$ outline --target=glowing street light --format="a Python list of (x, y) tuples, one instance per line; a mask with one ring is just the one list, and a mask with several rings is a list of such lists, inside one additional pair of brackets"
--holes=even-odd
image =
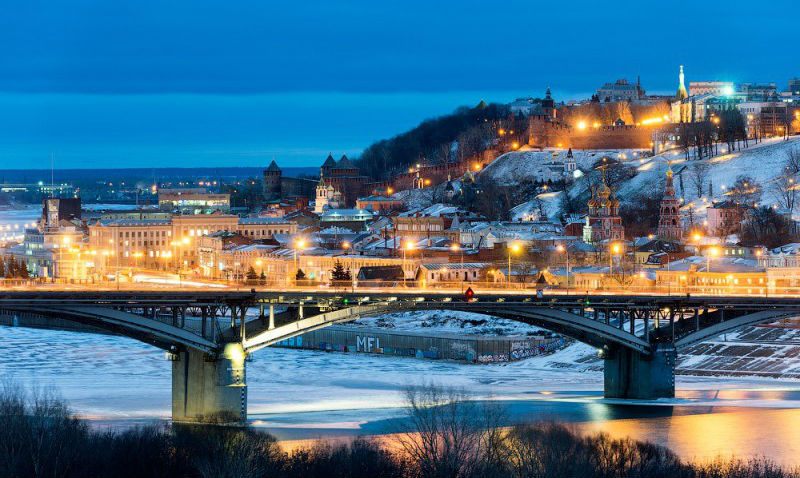
[(720, 249), (717, 247), (712, 247), (707, 250), (707, 265), (706, 272), (709, 273), (711, 272), (710, 268), (711, 260), (712, 257), (718, 257), (720, 254)]
[(303, 250), (306, 246), (306, 241), (301, 238), (294, 241), (294, 248), (293, 252), (294, 258), (294, 262), (295, 278), (299, 270), (298, 259), (297, 253), (298, 249)]
[(403, 276), (403, 282), (404, 288), (406, 285), (406, 252), (414, 249), (415, 247), (413, 242), (409, 240), (405, 242), (403, 246), (401, 247), (403, 252), (403, 260), (402, 264)]
[(621, 247), (619, 243), (614, 243), (610, 244), (609, 251), (610, 251), (609, 256), (609, 276), (613, 275), (613, 255), (619, 255), (621, 251)]
[(565, 254), (566, 262), (566, 280), (567, 294), (569, 294), (570, 280), (570, 271), (569, 252), (568, 248), (562, 244), (556, 246), (556, 251), (562, 254)]
[(508, 255), (508, 271), (507, 269), (508, 274), (506, 282), (510, 284), (511, 268), (511, 253), (517, 253), (522, 249), (518, 243), (512, 243), (507, 247)]
[(465, 275), (466, 277), (466, 273), (464, 270), (464, 255), (463, 248), (457, 243), (453, 243), (450, 247), (451, 251), (456, 252), (460, 252), (460, 260), (461, 270), (460, 274), (461, 280), (461, 291), (463, 294)]

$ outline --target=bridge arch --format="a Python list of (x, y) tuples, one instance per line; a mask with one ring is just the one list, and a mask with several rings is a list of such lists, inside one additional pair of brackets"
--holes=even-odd
[(736, 330), (743, 327), (772, 322), (782, 319), (796, 316), (800, 314), (800, 310), (796, 310), (781, 308), (779, 309), (771, 309), (748, 313), (734, 318), (724, 320), (697, 330), (675, 340), (675, 346), (678, 352), (689, 347), (710, 339)]
[(158, 320), (129, 312), (106, 307), (89, 305), (71, 305), (64, 306), (41, 308), (35, 307), (23, 307), (3, 308), (8, 312), (25, 312), (39, 316), (57, 318), (76, 323), (88, 325), (113, 333), (125, 336), (154, 346), (167, 351), (174, 351), (174, 346), (179, 345), (207, 353), (215, 353), (218, 347), (216, 343), (193, 332)]
[(532, 307), (527, 304), (524, 308), (495, 303), (439, 302), (431, 303), (397, 302), (386, 302), (381, 304), (357, 305), (324, 312), (307, 318), (302, 318), (289, 324), (260, 332), (244, 340), (244, 348), (247, 353), (251, 353), (284, 340), (332, 325), (352, 321), (361, 318), (409, 311), (432, 310), (469, 312), (487, 316), (503, 318), (530, 324), (565, 335), (598, 348), (608, 344), (614, 344), (645, 354), (650, 351), (650, 344), (643, 339), (611, 325), (566, 311), (544, 306)]

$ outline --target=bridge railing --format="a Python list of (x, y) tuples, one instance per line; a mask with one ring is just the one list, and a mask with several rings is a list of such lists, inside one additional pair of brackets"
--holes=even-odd
[(383, 292), (387, 291), (412, 293), (421, 292), (459, 294), (470, 288), (476, 293), (506, 293), (535, 296), (540, 289), (544, 295), (559, 294), (581, 294), (656, 295), (673, 296), (687, 295), (770, 297), (800, 297), (800, 287), (755, 279), (739, 278), (733, 274), (709, 283), (630, 283), (571, 281), (568, 287), (566, 283), (541, 285), (529, 280), (524, 282), (516, 280), (501, 281), (360, 280), (331, 282), (314, 280), (285, 282), (273, 281), (242, 283), (218, 282), (207, 280), (167, 280), (148, 282), (70, 282), (34, 279), (0, 279), (0, 290), (42, 290), (143, 291), (172, 290), (213, 290), (239, 292), (260, 291), (298, 291)]

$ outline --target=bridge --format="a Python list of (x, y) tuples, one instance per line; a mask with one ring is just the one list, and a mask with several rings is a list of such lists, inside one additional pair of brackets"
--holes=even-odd
[(604, 395), (609, 398), (640, 399), (675, 397), (674, 372), (677, 354), (689, 346), (742, 327), (800, 315), (800, 298), (636, 295), (557, 295), (541, 297), (502, 293), (483, 294), (468, 301), (462, 294), (442, 294), (407, 291), (378, 292), (178, 291), (29, 291), (21, 292), (0, 292), (0, 323), (47, 328), (80, 327), (84, 330), (127, 336), (165, 350), (172, 361), (172, 416), (177, 421), (242, 421), (247, 415), (246, 356), (283, 340), (328, 326), (370, 316), (417, 310), (463, 311), (525, 322), (595, 346), (604, 361)]

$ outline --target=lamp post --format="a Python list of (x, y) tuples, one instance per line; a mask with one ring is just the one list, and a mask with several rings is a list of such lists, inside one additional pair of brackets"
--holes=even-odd
[(263, 261), (262, 259), (258, 259), (255, 261), (255, 265), (259, 267), (260, 271), (259, 278), (258, 276), (258, 280), (259, 282), (263, 276), (264, 278), (263, 265)]
[(566, 260), (566, 284), (567, 294), (569, 294), (570, 286), (570, 271), (569, 252), (567, 247), (560, 243), (555, 249), (560, 253), (564, 253)]
[(402, 271), (403, 273), (403, 286), (406, 287), (406, 251), (414, 250), (414, 244), (410, 241), (406, 241), (405, 245), (402, 247), (403, 253)]
[[(354, 292), (355, 283), (354, 262), (352, 255), (351, 254), (350, 261), (350, 265), (349, 270), (351, 277), (351, 292)], [(342, 243), (342, 247), (346, 254), (349, 249), (351, 248), (351, 244), (346, 241)]]
[(306, 247), (306, 243), (304, 239), (297, 239), (294, 243), (294, 251), (293, 249), (294, 260), (295, 280), (297, 280), (297, 274), (299, 271), (298, 254), (297, 256), (298, 249), (302, 250)]
[(453, 243), (451, 246), (451, 250), (454, 252), (460, 252), (460, 264), (461, 270), (460, 268), (461, 286), (461, 291), (463, 294), (464, 288), (464, 281), (466, 274), (464, 270), (464, 255), (463, 248), (458, 243)]
[(511, 268), (511, 254), (512, 252), (516, 253), (520, 251), (520, 247), (518, 243), (513, 243), (507, 248), (508, 264), (508, 268), (507, 285), (510, 286)]
[(617, 254), (619, 254), (620, 250), (621, 250), (620, 245), (615, 243), (616, 244), (611, 244), (609, 247), (609, 276), (613, 276), (613, 256)]

